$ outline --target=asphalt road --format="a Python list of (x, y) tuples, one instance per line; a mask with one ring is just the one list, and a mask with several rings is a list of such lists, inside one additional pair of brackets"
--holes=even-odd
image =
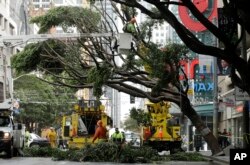
[[(15, 157), (11, 159), (8, 159), (0, 158), (0, 165), (69, 165), (67, 164), (74, 165), (113, 165), (111, 164), (120, 165), (129, 165), (127, 164), (119, 163), (101, 162), (81, 162), (63, 161), (54, 161), (50, 158), (31, 157)], [(215, 162), (208, 161), (206, 162), (188, 162), (176, 161), (172, 161), (170, 162), (160, 162), (156, 163), (156, 162), (148, 164), (132, 164), (135, 165), (154, 165), (158, 164), (165, 165), (223, 165), (223, 164)]]

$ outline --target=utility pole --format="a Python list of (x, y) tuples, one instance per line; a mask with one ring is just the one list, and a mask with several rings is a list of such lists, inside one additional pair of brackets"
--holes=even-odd
[[(243, 116), (243, 121), (242, 125), (243, 131), (243, 148), (246, 148), (244, 149), (250, 148), (249, 139), (250, 141), (249, 137), (250, 139), (249, 132), (249, 106), (248, 101), (244, 101)], [(241, 50), (243, 59), (246, 61), (247, 61), (247, 57), (246, 44), (246, 33), (244, 28), (242, 28), (243, 31), (242, 46)]]
[[(219, 107), (218, 94), (218, 81), (217, 68), (218, 70), (217, 65), (217, 57), (213, 57), (213, 72), (214, 70), (213, 76), (214, 88), (213, 105), (213, 109), (214, 107), (213, 112), (213, 134), (218, 140), (218, 111)], [(215, 46), (219, 46), (218, 40), (214, 37), (214, 44)], [(218, 20), (214, 20), (213, 22), (219, 27)]]
[(214, 110), (213, 111), (213, 133), (216, 138), (218, 138), (218, 88), (217, 84), (218, 86), (217, 70), (217, 58), (215, 57), (213, 57), (214, 61), (213, 66), (214, 73), (213, 74), (214, 90), (213, 105)]

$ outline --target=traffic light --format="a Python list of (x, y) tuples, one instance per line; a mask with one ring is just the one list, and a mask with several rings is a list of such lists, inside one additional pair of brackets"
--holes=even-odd
[(135, 97), (130, 95), (130, 104), (134, 104), (135, 102)]

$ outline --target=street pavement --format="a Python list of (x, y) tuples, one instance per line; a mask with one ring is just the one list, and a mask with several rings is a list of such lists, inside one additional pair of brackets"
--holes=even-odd
[(200, 155), (201, 153), (206, 159), (216, 161), (221, 163), (228, 164), (230, 163), (230, 159), (228, 155), (222, 156), (212, 156), (212, 152), (209, 150), (207, 151), (200, 151)]
[[(0, 157), (0, 164), (3, 165), (70, 165), (68, 164), (73, 165), (128, 165), (128, 163), (122, 163), (104, 162), (83, 162), (65, 161), (54, 161), (50, 158), (30, 157), (15, 157), (11, 159), (1, 159)], [(148, 164), (143, 163), (139, 163), (131, 164), (132, 165), (225, 165), (223, 164), (211, 161), (200, 161), (196, 162), (178, 161), (170, 161), (168, 162), (160, 162), (146, 163)]]
[[(81, 165), (79, 164), (90, 165), (129, 165), (126, 163), (127, 164), (121, 163), (101, 162), (82, 162), (62, 161), (53, 161), (52, 158), (29, 157), (15, 157), (11, 159), (4, 159), (0, 157), (0, 165), (24, 165), (22, 164), (29, 165), (39, 165), (43, 164), (50, 165), (64, 165), (68, 164), (73, 165)], [(229, 165), (229, 156), (210, 156), (212, 155), (211, 151), (200, 151), (200, 155), (201, 154), (209, 161), (205, 161), (201, 162), (202, 161), (197, 162), (177, 161), (163, 162), (159, 162), (147, 163), (146, 165), (158, 165), (156, 164), (163, 165), (161, 164), (168, 165)], [(136, 163), (132, 165), (145, 165), (145, 164)]]

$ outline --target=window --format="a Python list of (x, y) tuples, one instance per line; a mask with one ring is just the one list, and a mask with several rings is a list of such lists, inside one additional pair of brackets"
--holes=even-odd
[(44, 4), (43, 3), (42, 8), (50, 8), (50, 5), (48, 4)]
[(13, 35), (15, 34), (15, 29), (13, 25), (12, 24), (9, 25), (10, 27), (9, 26), (10, 30), (10, 34)]
[(64, 33), (62, 29), (56, 29), (56, 33)]
[(76, 4), (77, 3), (78, 4), (82, 4), (83, 3), (82, 0), (77, 0)]
[(0, 101), (1, 103), (4, 102), (4, 86), (3, 82), (0, 82)]
[(8, 23), (7, 19), (4, 19), (4, 27), (3, 25), (4, 29), (7, 29), (7, 25)]
[(41, 6), (38, 4), (37, 4), (33, 6), (35, 7), (33, 8), (37, 9)]
[(63, 0), (54, 0), (54, 3), (57, 4), (63, 4)]
[(7, 127), (10, 123), (10, 121), (8, 117), (3, 116), (1, 117), (0, 118), (0, 126)]

